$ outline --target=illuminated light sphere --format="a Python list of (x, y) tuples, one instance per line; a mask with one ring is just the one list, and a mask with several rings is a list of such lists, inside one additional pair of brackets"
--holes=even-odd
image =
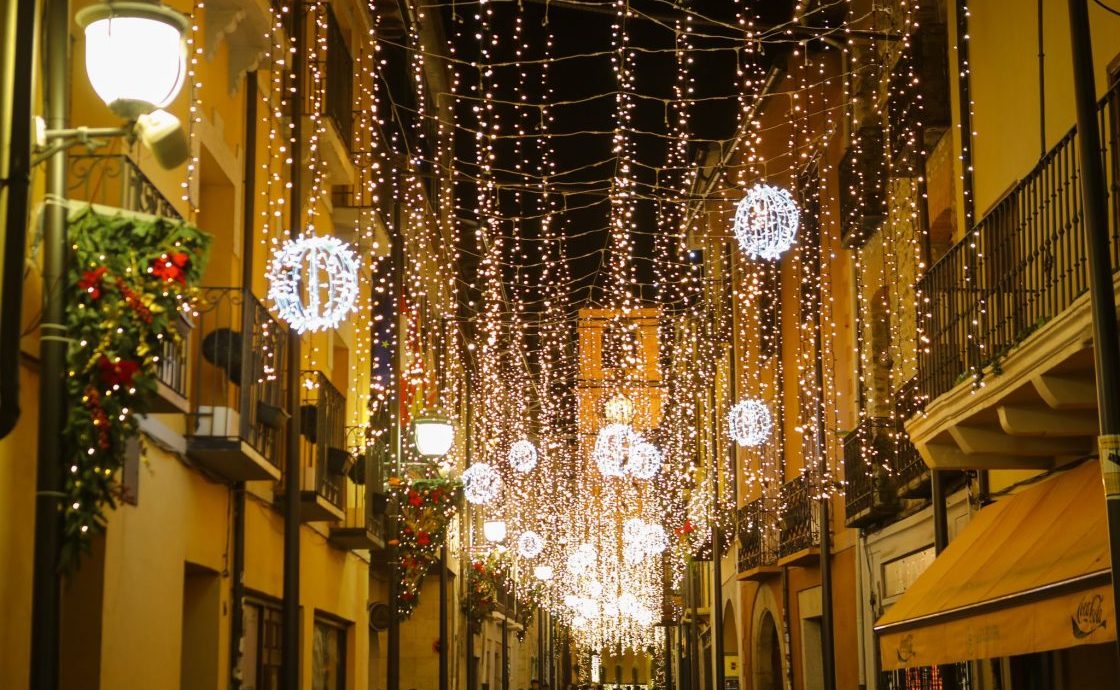
[(627, 424), (609, 424), (599, 432), (592, 456), (601, 473), (605, 476), (612, 477), (620, 477), (625, 476), (625, 466), (630, 446), (634, 442), (636, 434)]
[(517, 542), (517, 547), (518, 553), (521, 557), (529, 559), (534, 558), (541, 553), (545, 545), (543, 537), (531, 530), (526, 530), (519, 535)]
[(359, 262), (348, 244), (332, 236), (305, 235), (283, 243), (273, 254), (268, 271), (269, 285), (268, 296), (275, 306), (278, 316), (287, 323), (298, 333), (322, 331), (337, 327), (345, 317), (357, 308)]
[(654, 621), (654, 616), (647, 606), (639, 604), (630, 612), (631, 618), (640, 625), (645, 626), (651, 625)]
[(512, 468), (517, 471), (523, 473), (530, 471), (537, 466), (538, 458), (538, 452), (535, 446), (529, 440), (520, 440), (512, 444), (507, 457)]
[(624, 560), (630, 564), (640, 563), (646, 558), (663, 553), (668, 547), (668, 537), (663, 527), (655, 523), (648, 523), (638, 518), (631, 518), (624, 523), (622, 533)]
[(483, 527), (484, 538), (493, 543), (501, 543), (505, 541), (507, 534), (507, 526), (504, 520), (493, 520), (484, 522)]
[(748, 447), (754, 447), (763, 444), (770, 436), (772, 425), (772, 420), (770, 412), (766, 404), (761, 399), (747, 398), (734, 405), (728, 414), (729, 435), (739, 446)]
[(488, 503), (497, 497), (502, 487), (502, 480), (500, 475), (494, 467), (487, 463), (482, 462), (473, 464), (463, 471), (461, 477), (464, 487), (464, 496), (469, 503), (479, 505)]
[(589, 579), (584, 586), (584, 590), (588, 596), (593, 599), (597, 599), (602, 595), (603, 589), (603, 585), (597, 579)]
[(548, 565), (537, 565), (534, 569), (534, 576), (539, 580), (543, 582), (549, 581), (553, 578), (554, 574), (553, 568)]
[(570, 573), (577, 576), (586, 572), (589, 568), (593, 566), (597, 558), (597, 553), (595, 548), (590, 544), (584, 543), (575, 548), (569, 555), (567, 561), (567, 568)]
[(641, 544), (637, 542), (630, 542), (623, 545), (623, 557), (625, 562), (631, 565), (638, 564), (646, 558), (646, 554), (645, 550)]
[(799, 226), (799, 210), (791, 194), (785, 189), (764, 184), (755, 184), (738, 204), (734, 219), (733, 230), (742, 252), (750, 259), (776, 260), (793, 245)]
[(661, 468), (662, 462), (662, 455), (659, 449), (649, 442), (641, 440), (631, 446), (628, 456), (628, 460), (625, 468), (627, 473), (638, 479), (647, 480), (653, 478)]
[(662, 526), (658, 524), (652, 523), (646, 526), (646, 532), (644, 536), (644, 543), (648, 554), (653, 555), (661, 554), (668, 548), (669, 544), (668, 536)]
[(610, 397), (604, 404), (604, 417), (607, 422), (617, 424), (628, 424), (632, 421), (634, 414), (634, 404), (632, 400), (621, 392)]

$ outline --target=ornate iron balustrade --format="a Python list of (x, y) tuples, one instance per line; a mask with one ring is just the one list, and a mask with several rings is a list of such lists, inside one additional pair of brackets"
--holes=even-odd
[(889, 434), (895, 425), (889, 418), (867, 417), (844, 439), (843, 452), (845, 507), (846, 517), (850, 521), (875, 507), (885, 489), (890, 490), (883, 485), (890, 482), (890, 470), (894, 463), (895, 455), (887, 443)]
[(301, 389), (299, 419), (301, 443), (301, 465), (305, 475), (302, 487), (312, 489), (329, 502), (339, 508), (345, 508), (345, 478), (355, 459), (346, 448), (346, 428), (345, 423), (346, 403), (345, 398), (320, 370), (301, 371), (300, 380)]
[(181, 311), (174, 325), (180, 337), (178, 343), (169, 338), (162, 341), (159, 361), (157, 367), (157, 379), (168, 389), (176, 395), (186, 399), (188, 392), (188, 385), (190, 341), (192, 324)]
[[(919, 388), (924, 400), (933, 400), (969, 378), (981, 376), (985, 368), (994, 364), (1037, 329), (1072, 305), (1088, 288), (1078, 154), (1077, 131), (1073, 127), (977, 224), (975, 228), (932, 266), (917, 284), (925, 311), (919, 318), (926, 346), (919, 349)], [(1111, 200), (1110, 229), (1112, 266), (1119, 266), (1117, 220), (1118, 145), (1120, 85), (1115, 85), (1099, 103), (1098, 116), (1105, 145), (1103, 155)]]
[(126, 154), (80, 154), (70, 156), (70, 172), (71, 182), (67, 191), (72, 197), (93, 203), (182, 221), (182, 217), (174, 206)]
[(782, 486), (779, 499), (781, 506), (779, 522), (779, 557), (786, 557), (811, 548), (819, 547), (820, 529), (820, 515), (814, 489), (807, 475), (803, 475)]
[(739, 508), (737, 512), (737, 524), (739, 544), (738, 557), (738, 571), (743, 572), (759, 567), (773, 565), (777, 558), (777, 532), (774, 513), (770, 510), (766, 499), (760, 497)]
[(287, 416), (285, 391), (288, 332), (247, 289), (230, 287), (203, 287), (196, 308), (198, 325), (192, 336), (192, 351), (200, 353), (193, 382), (193, 423), (188, 436), (246, 442), (272, 465), (279, 467), (283, 445), (283, 426)]

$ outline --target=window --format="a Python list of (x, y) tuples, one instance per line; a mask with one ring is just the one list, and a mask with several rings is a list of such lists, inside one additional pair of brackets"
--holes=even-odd
[(280, 609), (274, 605), (260, 601), (247, 601), (244, 607), (244, 635), (242, 653), (238, 667), (242, 690), (280, 690), (281, 659), (281, 642), (282, 626)]
[(334, 623), (316, 617), (314, 624), (313, 656), (312, 661), (312, 690), (345, 690), (345, 651), (346, 629)]

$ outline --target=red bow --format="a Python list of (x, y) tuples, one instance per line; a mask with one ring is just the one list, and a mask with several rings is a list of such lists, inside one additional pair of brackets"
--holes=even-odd
[(101, 382), (107, 386), (117, 386), (132, 387), (134, 377), (140, 366), (138, 362), (130, 360), (122, 360), (113, 362), (103, 354), (98, 361), (98, 365)]
[(84, 292), (88, 293), (92, 300), (98, 300), (102, 293), (102, 278), (107, 273), (108, 269), (104, 267), (100, 267), (95, 269), (83, 272), (82, 278), (78, 283), (78, 287)]

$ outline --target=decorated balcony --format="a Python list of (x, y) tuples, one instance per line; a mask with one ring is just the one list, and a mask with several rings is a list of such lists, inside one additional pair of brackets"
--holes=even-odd
[(819, 559), (820, 531), (820, 506), (816, 496), (816, 488), (808, 475), (803, 475), (784, 484), (780, 490), (778, 527), (779, 535), (778, 564), (793, 566), (811, 565)]
[(354, 459), (354, 463), (347, 474), (344, 514), (342, 521), (331, 526), (330, 541), (335, 547), (350, 550), (369, 550), (375, 553), (385, 551), (387, 530), (386, 517), (388, 498), (385, 490), (382, 464), (366, 441), (366, 428), (362, 426), (346, 426), (346, 448)]
[(345, 516), (347, 475), (354, 464), (354, 457), (346, 446), (346, 429), (345, 425), (346, 399), (321, 371), (302, 371), (300, 377), (300, 407), (298, 416), (300, 444), (300, 483), (301, 507), (300, 514), (303, 521), (341, 521)]
[(895, 472), (896, 456), (895, 447), (899, 424), (888, 418), (867, 417), (844, 439), (843, 456), (846, 524), (850, 527), (863, 527), (880, 521), (897, 513), (900, 507)]
[(777, 566), (778, 537), (777, 520), (774, 510), (773, 500), (760, 497), (739, 508), (737, 516), (738, 540), (738, 578), (744, 580), (760, 580), (781, 571)]
[(213, 287), (201, 289), (196, 310), (196, 324), (190, 343), (194, 364), (192, 386), (193, 406), (187, 429), (187, 452), (191, 459), (210, 472), (231, 481), (276, 480), (281, 477), (285, 425), (289, 415), (285, 407), (285, 391), (288, 331), (270, 315), (262, 303), (245, 288)]
[(190, 413), (189, 389), (192, 321), (185, 315), (180, 313), (173, 326), (178, 332), (181, 339), (177, 343), (167, 339), (162, 343), (157, 370), (157, 397), (153, 401), (151, 411), (158, 413)]

